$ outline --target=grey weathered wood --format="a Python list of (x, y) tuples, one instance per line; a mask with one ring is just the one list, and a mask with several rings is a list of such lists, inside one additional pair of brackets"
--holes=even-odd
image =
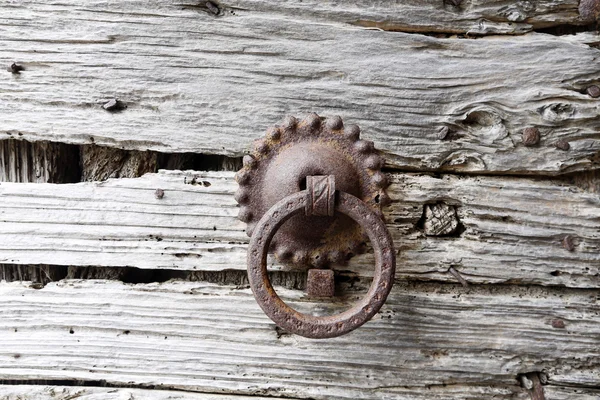
[(562, 25), (578, 25), (588, 23), (595, 18), (580, 16), (578, 0), (559, 1), (555, 0), (546, 0), (531, 2), (521, 2), (486, 0), (463, 1), (459, 6), (453, 5), (451, 1), (424, 0), (384, 1), (346, 1), (342, 4), (312, 0), (299, 2), (295, 1), (235, 0), (226, 2), (221, 8), (219, 16), (230, 17), (231, 11), (243, 15), (253, 12), (281, 14), (287, 17), (313, 19), (324, 22), (337, 21), (372, 28), (405, 32), (450, 33), (464, 33), (476, 35), (495, 34), (515, 34), (528, 32), (532, 30)]
[(0, 400), (115, 400), (231, 400), (265, 400), (269, 398), (258, 396), (246, 396), (209, 394), (199, 393), (188, 393), (180, 391), (131, 389), (87, 387), (67, 386), (31, 385), (0, 385)]
[[(583, 93), (588, 85), (597, 82), (599, 52), (596, 34), (588, 33), (560, 37), (543, 34), (470, 40), (360, 29), (341, 22), (327, 22), (313, 13), (297, 19), (294, 6), (284, 13), (272, 10), (242, 11), (223, 19), (178, 2), (83, 2), (61, 5), (20, 2), (18, 6), (3, 4), (0, 9), (4, 19), (0, 60), (21, 62), (27, 68), (21, 74), (7, 74), (0, 82), (2, 124), (0, 130), (7, 138), (20, 134), (28, 140), (49, 140), (81, 144), (90, 143), (142, 151), (193, 152), (239, 156), (248, 150), (251, 142), (285, 115), (315, 112), (327, 116), (339, 114), (349, 123), (358, 123), (367, 137), (388, 153), (388, 166), (416, 170), (429, 170), (555, 174), (598, 166), (594, 159), (600, 152), (598, 109), (600, 101)], [(539, 147), (522, 146), (521, 131), (530, 125), (540, 128), (542, 138)], [(128, 108), (115, 114), (102, 109), (103, 102), (116, 97), (127, 103)], [(554, 143), (561, 138), (570, 142), (570, 151), (556, 150)], [(449, 140), (438, 140), (438, 128), (450, 128)], [(500, 4), (508, 15), (523, 5)], [(383, 4), (366, 15), (387, 7)]]
[(596, 400), (600, 398), (600, 391), (596, 388), (592, 388), (570, 387), (567, 386), (559, 387), (552, 385), (544, 386), (544, 392), (547, 400), (553, 400)]
[[(600, 321), (597, 290), (582, 290), (478, 286), (466, 290), (459, 285), (417, 284), (397, 284), (379, 315), (363, 327), (343, 337), (327, 340), (311, 340), (281, 332), (260, 310), (249, 289), (200, 283), (178, 282), (132, 286), (110, 281), (61, 281), (37, 290), (20, 283), (1, 283), (0, 290), (3, 306), (0, 310), (0, 379), (105, 381), (112, 385), (159, 385), (163, 388), (193, 391), (322, 399), (391, 398), (405, 399), (490, 398), (525, 398), (516, 378), (518, 374), (544, 369), (553, 385), (574, 384), (591, 387), (600, 383)], [(321, 314), (346, 308), (362, 291), (331, 303), (312, 303), (301, 292), (277, 288), (278, 293), (300, 311), (316, 310)]]
[(0, 140), (0, 182), (60, 183), (79, 182), (79, 150), (77, 146), (70, 146), (65, 144), (41, 141), (33, 143), (22, 140), (9, 140)]
[[(227, 400), (258, 400), (269, 399), (272, 397), (225, 395), (220, 395), (177, 391), (163, 390), (122, 389), (114, 388), (48, 386), (41, 385), (0, 385), (0, 400), (107, 400)], [(411, 399), (420, 398), (416, 396), (433, 391), (432, 397), (420, 397), (426, 399), (431, 399), (438, 394), (447, 398), (454, 398), (480, 400), (485, 396), (485, 398), (518, 400), (531, 400), (526, 393), (516, 393), (502, 388), (468, 385), (458, 387), (454, 386), (447, 386), (443, 388), (430, 388), (420, 393), (411, 394)], [(589, 388), (559, 387), (551, 385), (544, 387), (546, 398), (553, 400), (597, 400), (600, 396), (600, 391)]]
[[(238, 208), (233, 196), (237, 186), (231, 172), (163, 171), (136, 179), (117, 179), (104, 182), (68, 185), (0, 184), (0, 262), (10, 264), (41, 264), (51, 262), (56, 265), (158, 268), (189, 270), (212, 270), (245, 269), (248, 238), (244, 232), (245, 225), (236, 218)], [(395, 174), (388, 190), (395, 203), (384, 211), (398, 251), (398, 278), (455, 281), (455, 277), (447, 271), (452, 266), (470, 283), (509, 283), (599, 287), (600, 247), (600, 197), (561, 181), (524, 179), (505, 177), (461, 177), (448, 175), (439, 178), (416, 174)], [(428, 236), (419, 227), (424, 205), (440, 203), (452, 205), (464, 231), (457, 236)], [(354, 259), (346, 268), (368, 277), (372, 274), (373, 255), (367, 254)], [(567, 235), (572, 235), (574, 248), (571, 252), (563, 246), (562, 239)], [(156, 197), (156, 189), (162, 189), (165, 195), (161, 200)], [(274, 262), (273, 269), (282, 268)]]

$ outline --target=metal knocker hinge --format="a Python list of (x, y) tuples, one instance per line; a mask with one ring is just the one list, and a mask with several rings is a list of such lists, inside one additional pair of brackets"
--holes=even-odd
[[(349, 127), (347, 133), (338, 117), (323, 126), (314, 114), (301, 123), (288, 119), (285, 127), (277, 127), (268, 134), (269, 142), (259, 142), (255, 155), (244, 157), (244, 168), (235, 176), (241, 186), (235, 197), (241, 205), (239, 218), (248, 222), (248, 233), (251, 237), (248, 252), (248, 273), (250, 285), (260, 307), (276, 324), (287, 331), (311, 338), (330, 338), (350, 332), (365, 323), (377, 313), (385, 301), (393, 284), (395, 272), (395, 253), (392, 239), (382, 218), (380, 207), (387, 199), (384, 189), (387, 185), (387, 178), (378, 170), (382, 163), (373, 153), (372, 143), (358, 140), (358, 127)], [(269, 250), (274, 251), (279, 260), (306, 267), (313, 265), (320, 268), (357, 251), (357, 239), (362, 243), (365, 232), (373, 246), (375, 258), (375, 269), (371, 285), (366, 295), (349, 309), (339, 314), (330, 316), (315, 316), (298, 312), (283, 302), (272, 287), (267, 271), (267, 257)], [(314, 292), (333, 294), (333, 270), (311, 269), (308, 277), (319, 284)], [(323, 240), (323, 235), (339, 235), (340, 240)], [(333, 243), (340, 248), (324, 247), (324, 243)]]

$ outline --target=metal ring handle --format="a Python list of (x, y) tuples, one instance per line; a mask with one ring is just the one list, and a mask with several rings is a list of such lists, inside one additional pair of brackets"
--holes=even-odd
[(372, 283), (365, 297), (351, 308), (340, 314), (320, 317), (300, 313), (283, 302), (276, 293), (271, 284), (267, 272), (267, 254), (271, 240), (281, 225), (291, 217), (305, 210), (308, 191), (304, 190), (289, 196), (278, 202), (263, 215), (254, 230), (248, 252), (248, 274), (251, 287), (257, 301), (262, 309), (278, 326), (292, 333), (311, 338), (330, 338), (345, 334), (361, 326), (377, 313), (385, 301), (393, 284), (395, 273), (395, 253), (391, 236), (381, 218), (359, 199), (345, 192), (336, 191), (335, 209), (355, 220), (367, 233), (375, 252), (375, 271)]

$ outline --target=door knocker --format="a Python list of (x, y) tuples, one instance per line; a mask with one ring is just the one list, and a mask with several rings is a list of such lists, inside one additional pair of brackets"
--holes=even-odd
[[(385, 190), (388, 185), (387, 178), (381, 171), (382, 161), (370, 141), (360, 140), (358, 126), (344, 127), (340, 117), (324, 119), (312, 113), (301, 122), (290, 116), (282, 124), (269, 129), (266, 138), (256, 141), (253, 154), (244, 157), (243, 168), (235, 175), (239, 186), (235, 199), (240, 203), (239, 218), (247, 224), (246, 232), (251, 238), (248, 253), (248, 274), (251, 287), (257, 301), (265, 313), (279, 326), (287, 331), (311, 338), (330, 338), (350, 332), (363, 324), (376, 314), (385, 301), (393, 285), (395, 270), (395, 253), (391, 237), (384, 223), (381, 208), (390, 202)], [(329, 265), (342, 263), (361, 251), (365, 238), (365, 232), (373, 247), (375, 255), (375, 270), (372, 283), (366, 295), (350, 309), (333, 316), (314, 316), (300, 313), (283, 302), (272, 287), (267, 274), (267, 253), (272, 252), (280, 262), (312, 269), (308, 272), (309, 280), (319, 280), (307, 286), (317, 288), (315, 295), (333, 295), (333, 272), (325, 269)]]

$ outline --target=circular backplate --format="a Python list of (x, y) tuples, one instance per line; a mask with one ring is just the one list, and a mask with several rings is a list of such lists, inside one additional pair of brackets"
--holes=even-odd
[[(344, 126), (340, 117), (322, 118), (315, 114), (310, 114), (300, 122), (294, 117), (287, 117), (282, 124), (268, 129), (266, 137), (255, 142), (253, 153), (244, 157), (243, 167), (236, 175), (239, 188), (236, 194), (236, 199), (240, 205), (239, 219), (247, 223), (246, 233), (251, 236), (256, 223), (272, 206), (285, 197), (306, 189), (306, 177), (313, 175), (335, 175), (336, 189), (352, 194), (364, 202), (382, 218), (381, 207), (390, 202), (385, 190), (389, 183), (381, 168), (383, 163), (371, 141), (360, 140), (360, 131), (357, 125)], [(309, 266), (323, 267), (330, 264), (343, 264), (354, 255), (364, 251), (365, 234), (358, 224), (345, 215), (339, 214), (331, 217), (296, 215), (283, 225), (272, 240), (270, 249), (282, 263)]]

